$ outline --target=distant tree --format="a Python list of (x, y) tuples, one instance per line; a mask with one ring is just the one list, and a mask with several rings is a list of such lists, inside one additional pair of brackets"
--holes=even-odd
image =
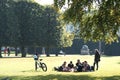
[(21, 48), (22, 57), (25, 57), (26, 56), (25, 47), (32, 46), (33, 46), (38, 43), (34, 42), (38, 39), (36, 38), (40, 36), (37, 36), (38, 30), (40, 30), (39, 28), (41, 24), (40, 23), (42, 22), (39, 22), (43, 20), (41, 20), (42, 8), (39, 4), (38, 4), (34, 2), (30, 1), (18, 1), (17, 3), (16, 1), (15, 12), (18, 19), (19, 26), (19, 30), (20, 32), (19, 35), (20, 35), (19, 40), (19, 45)]
[(66, 47), (71, 47), (73, 43), (74, 35), (74, 33), (72, 32), (69, 31), (71, 30), (67, 30), (67, 26), (70, 26), (68, 24), (66, 25), (62, 20), (61, 22), (61, 26), (59, 27), (63, 27), (59, 30), (61, 31), (60, 34), (60, 38), (59, 45), (61, 48)]
[[(11, 44), (17, 39), (13, 37), (15, 36), (15, 35), (17, 31), (16, 30), (17, 23), (15, 17), (16, 17), (14, 13), (13, 4), (14, 6), (14, 1), (12, 0), (0, 0), (0, 23), (1, 21), (0, 26), (0, 48), (3, 46), (11, 46)], [(1, 54), (1, 48), (0, 51), (0, 57), (2, 57)]]
[[(17, 48), (19, 45), (18, 41), (19, 43), (19, 37), (20, 37), (19, 33), (20, 33), (18, 20), (17, 16), (16, 16), (14, 8), (15, 8), (15, 1), (10, 0), (10, 2), (9, 7), (10, 5), (9, 10), (7, 13), (7, 15), (10, 17), (6, 19), (10, 22), (8, 24), (7, 22), (9, 29), (8, 27), (9, 33), (8, 31), (10, 42), (11, 43), (7, 46), (11, 46)], [(15, 56), (17, 56), (17, 50), (15, 50)]]
[[(36, 46), (42, 47), (46, 47), (48, 54), (47, 52), (47, 56), (49, 56), (49, 52), (48, 50), (53, 47), (64, 47), (68, 46), (72, 44), (70, 40), (68, 42), (67, 38), (70, 38), (71, 35), (68, 33), (66, 31), (64, 26), (60, 26), (59, 14), (51, 7), (50, 6), (44, 7), (36, 3), (32, 0), (20, 0), (16, 1), (12, 0), (1, 0), (0, 3), (0, 22), (1, 20), (0, 27), (0, 47), (5, 46), (12, 46), (16, 48), (16, 50), (18, 46), (19, 47), (21, 48), (22, 57), (26, 57), (26, 53), (25, 49), (28, 47), (38, 47)], [(2, 57), (1, 54), (0, 52), (0, 57)], [(17, 56), (17, 53), (16, 54)]]
[(59, 27), (58, 29), (59, 24), (58, 19), (59, 15), (52, 7), (48, 6), (46, 7), (45, 7), (43, 15), (43, 21), (42, 25), (43, 23), (42, 30), (43, 30), (42, 33), (42, 46), (46, 47), (47, 51), (45, 52), (47, 52), (47, 56), (49, 56), (49, 50), (48, 52), (49, 48), (53, 47), (57, 47), (57, 46), (59, 39), (58, 34), (59, 36), (58, 31), (59, 33)]

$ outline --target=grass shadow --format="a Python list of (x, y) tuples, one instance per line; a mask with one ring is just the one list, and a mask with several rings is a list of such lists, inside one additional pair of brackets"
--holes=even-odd
[(119, 57), (120, 55), (100, 55), (103, 57)]
[(42, 76), (43, 75), (35, 76), (25, 76), (27, 77), (23, 76), (18, 76), (4, 77), (5, 76), (1, 77), (0, 76), (0, 80), (120, 80), (120, 76), (116, 76), (106, 77), (94, 77), (86, 75), (54, 75), (50, 74), (52, 75), (48, 75)]

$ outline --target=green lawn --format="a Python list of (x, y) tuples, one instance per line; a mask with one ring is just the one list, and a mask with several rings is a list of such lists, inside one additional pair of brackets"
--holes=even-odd
[(84, 55), (67, 55), (65, 56), (61, 55), (57, 57), (53, 56), (49, 57), (45, 57), (43, 54), (41, 57), (45, 63), (46, 63), (48, 67), (48, 71), (47, 72), (43, 72), (41, 69), (37, 71), (34, 70), (34, 62), (33, 58), (30, 57), (26, 58), (0, 58), (0, 80), (2, 79), (5, 80), (8, 78), (10, 80), (42, 80), (120, 80), (120, 56), (115, 56), (109, 57), (105, 56), (101, 57), (100, 66), (99, 65), (99, 70), (94, 72), (57, 72), (53, 70), (53, 67), (56, 66), (56, 67), (60, 65), (65, 61), (70, 62), (68, 61), (73, 61), (73, 63), (76, 63), (76, 60), (79, 59), (82, 61), (86, 60), (91, 65), (93, 64), (94, 56)]

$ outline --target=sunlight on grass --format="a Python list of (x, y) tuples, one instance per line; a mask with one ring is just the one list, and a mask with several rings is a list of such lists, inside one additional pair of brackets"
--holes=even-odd
[[(34, 76), (35, 77), (35, 76), (38, 76), (37, 78), (42, 78), (42, 76), (47, 76), (49, 79), (46, 79), (46, 80), (61, 80), (60, 77), (63, 77), (62, 80), (68, 80), (68, 77), (67, 76), (69, 76), (70, 77), (70, 76), (73, 76), (73, 78), (71, 77), (71, 79), (70, 80), (80, 80), (76, 78), (75, 77), (79, 77), (79, 76), (85, 76), (88, 75), (89, 78), (91, 78), (89, 80), (92, 80), (94, 76), (94, 80), (110, 80), (107, 77), (113, 77), (113, 76), (117, 76), (116, 79), (113, 79), (113, 80), (119, 80), (119, 79), (117, 79), (117, 78), (120, 78), (120, 77), (117, 77), (120, 76), (120, 62), (119, 62), (120, 61), (120, 56), (117, 57), (102, 57), (100, 62), (99, 70), (94, 72), (57, 72), (53, 70), (53, 67), (55, 67), (56, 66), (57, 67), (57, 66), (60, 66), (63, 63), (63, 61), (67, 61), (67, 62), (73, 61), (73, 63), (75, 64), (77, 59), (80, 59), (82, 63), (82, 61), (85, 61), (85, 60), (88, 61), (88, 62), (90, 65), (93, 65), (94, 56), (89, 56), (89, 55), (87, 55), (85, 56), (85, 55), (67, 55), (67, 56), (62, 56), (62, 55), (59, 56), (58, 57), (52, 56), (52, 57), (45, 57), (45, 56), (41, 56), (42, 59), (43, 59), (43, 62), (45, 62), (47, 64), (48, 70), (47, 72), (43, 72), (40, 68), (38, 71), (36, 71), (34, 70), (34, 59), (33, 58), (0, 58), (0, 75), (1, 77), (8, 76), (9, 77), (12, 78), (12, 76), (16, 76), (16, 79), (15, 80), (20, 80), (20, 79), (17, 79), (17, 78), (20, 78), (20, 76), (23, 76), (23, 77), (21, 77), (22, 80), (25, 80), (25, 76), (26, 76), (26, 78), (31, 78), (31, 79), (27, 79), (27, 80), (32, 80)], [(83, 79), (84, 77), (82, 77), (82, 79), (81, 80), (85, 80), (85, 79)], [(45, 78), (39, 80), (45, 80)], [(102, 79), (102, 77), (106, 79)], [(19, 77), (17, 77), (18, 75)], [(75, 79), (73, 79), (74, 77)], [(35, 80), (37, 80), (36, 78)], [(51, 75), (51, 76), (50, 76)], [(53, 77), (52, 77), (53, 76)], [(15, 77), (14, 77), (15, 78)], [(52, 77), (52, 78), (51, 77)], [(58, 78), (59, 77), (59, 78)], [(97, 78), (96, 77), (97, 77)], [(105, 77), (106, 77), (106, 78)], [(115, 78), (115, 77), (114, 77)], [(95, 79), (96, 78), (96, 79)], [(107, 78), (107, 79), (106, 78)], [(111, 80), (112, 80), (112, 79)]]

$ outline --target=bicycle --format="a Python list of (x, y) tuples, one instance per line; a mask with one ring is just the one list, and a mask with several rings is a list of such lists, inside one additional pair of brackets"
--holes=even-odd
[(47, 65), (41, 61), (44, 59), (40, 59), (36, 62), (35, 67), (36, 65), (36, 71), (38, 68), (42, 68), (42, 69), (45, 73), (47, 70)]

